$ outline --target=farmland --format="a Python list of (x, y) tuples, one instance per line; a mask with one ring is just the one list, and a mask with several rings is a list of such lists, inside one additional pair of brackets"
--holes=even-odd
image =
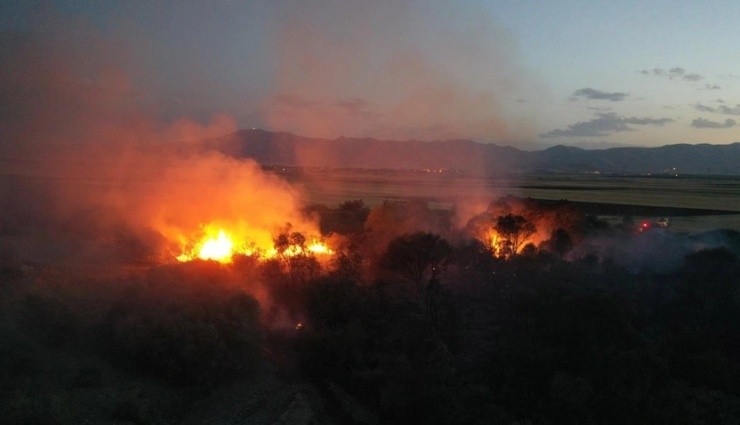
[(466, 176), (445, 170), (439, 171), (336, 170), (321, 169), (303, 170), (281, 168), (275, 171), (302, 187), (310, 203), (335, 205), (348, 200), (359, 199), (372, 206), (387, 200), (417, 200), (429, 203), (432, 208), (447, 209), (464, 204), (484, 205), (497, 197), (509, 195), (545, 200), (567, 200), (577, 203), (586, 213), (596, 215), (609, 222), (621, 221), (627, 215), (637, 220), (669, 217), (674, 231), (696, 232), (718, 228), (740, 230), (740, 177), (668, 176), (536, 175), (501, 176), (486, 178)]

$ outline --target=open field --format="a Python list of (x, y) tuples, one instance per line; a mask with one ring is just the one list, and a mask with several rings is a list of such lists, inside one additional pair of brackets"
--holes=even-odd
[(695, 232), (717, 228), (740, 230), (740, 177), (669, 177), (556, 175), (541, 175), (487, 178), (477, 178), (445, 173), (406, 171), (402, 172), (376, 171), (344, 171), (316, 170), (295, 174), (286, 170), (282, 175), (303, 187), (311, 203), (335, 205), (348, 200), (361, 199), (371, 206), (387, 200), (414, 199), (427, 202), (434, 208), (451, 208), (454, 204), (469, 203), (483, 204), (500, 196), (510, 195), (545, 200), (566, 200), (581, 203), (585, 211), (611, 221), (620, 221), (626, 214), (637, 220), (670, 217), (674, 231)]
[[(530, 175), (484, 178), (464, 176), (453, 172), (366, 170), (303, 170), (284, 168), (269, 168), (274, 172), (299, 187), (305, 195), (307, 203), (335, 206), (345, 201), (361, 199), (370, 207), (388, 200), (406, 200), (411, 199), (427, 202), (433, 209), (448, 209), (456, 205), (475, 205), (482, 209), (493, 199), (508, 195), (545, 200), (566, 200), (578, 203), (584, 211), (613, 223), (619, 222), (627, 215), (636, 220), (653, 220), (660, 216), (670, 218), (672, 230), (680, 232), (698, 232), (719, 228), (740, 230), (740, 177), (665, 177), (574, 175)], [(49, 178), (20, 173), (4, 176), (0, 189), (8, 193), (27, 193), (48, 183)], [(68, 183), (103, 193), (110, 189), (110, 182), (104, 179), (89, 180), (71, 178)]]

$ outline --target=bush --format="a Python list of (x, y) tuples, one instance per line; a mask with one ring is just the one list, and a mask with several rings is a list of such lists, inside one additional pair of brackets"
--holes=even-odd
[(152, 290), (149, 282), (150, 289), (129, 292), (129, 298), (114, 308), (103, 327), (113, 355), (134, 369), (165, 378), (175, 383), (207, 385), (215, 384), (222, 380), (246, 374), (253, 370), (259, 357), (260, 328), (259, 323), (259, 305), (252, 297), (236, 290), (205, 284), (201, 287), (188, 282), (181, 282), (167, 290), (164, 282), (157, 292)]

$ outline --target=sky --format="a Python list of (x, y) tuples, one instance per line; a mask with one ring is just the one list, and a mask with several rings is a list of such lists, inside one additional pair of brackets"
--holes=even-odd
[[(55, 84), (85, 84), (92, 90), (125, 92), (125, 101), (104, 104), (108, 108), (133, 109), (168, 124), (185, 118), (208, 126), (225, 119), (238, 128), (261, 128), (317, 137), (362, 137), (433, 140), (458, 138), (534, 149), (561, 144), (592, 148), (623, 146), (656, 146), (678, 143), (740, 143), (740, 25), (740, 1), (638, 1), (598, 2), (569, 0), (547, 1), (354, 1), (350, 0), (201, 1), (192, 0), (135, 2), (102, 0), (32, 1), (0, 1), (0, 56), (5, 68), (38, 69), (53, 55), (48, 65), (69, 70), (65, 79), (54, 78)], [(38, 94), (49, 89), (47, 74), (38, 73), (38, 80), (27, 84), (27, 92)], [(3, 95), (1, 109), (12, 112), (17, 99)], [(18, 76), (0, 82), (14, 85)]]

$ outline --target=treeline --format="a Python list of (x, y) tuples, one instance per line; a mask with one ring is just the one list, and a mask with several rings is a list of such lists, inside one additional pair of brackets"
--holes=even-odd
[[(454, 229), (444, 237), (429, 232), (407, 233), (391, 240), (377, 261), (378, 270), (369, 282), (363, 274), (327, 275), (297, 289), (307, 320), (296, 339), (295, 350), (302, 372), (318, 383), (336, 383), (375, 410), (383, 423), (594, 423), (736, 423), (740, 418), (740, 271), (737, 244), (689, 251), (663, 249), (658, 255), (684, 255), (676, 265), (635, 267), (621, 258), (610, 258), (602, 248), (589, 252), (590, 242), (606, 240), (645, 250), (684, 240), (660, 229), (653, 234), (637, 234), (628, 221), (614, 228), (592, 217), (581, 216), (566, 205), (540, 207), (534, 201), (502, 199), (467, 224), (511, 228), (514, 220), (524, 238), (533, 233), (532, 223), (551, 224), (551, 238), (514, 255), (494, 256), (491, 247), (477, 239), (457, 240)], [(355, 236), (373, 239), (372, 218), (391, 215), (424, 216), (412, 208), (399, 212), (387, 204), (371, 210), (363, 228), (355, 227)], [(344, 224), (362, 205), (346, 204), (330, 213), (331, 220)]]
[[(740, 269), (736, 256), (723, 249), (700, 252), (688, 257), (684, 266), (671, 274), (655, 276), (635, 275), (612, 263), (586, 259), (573, 263), (543, 252), (531, 257), (518, 256), (508, 261), (494, 259), (485, 251), (471, 247), (452, 251), (445, 271), (415, 281), (403, 266), (394, 267), (394, 272), (368, 285), (354, 280), (325, 277), (304, 288), (308, 323), (295, 343), (303, 372), (318, 382), (335, 382), (376, 409), (385, 423), (735, 423), (740, 417)], [(418, 244), (419, 252), (429, 245), (430, 234), (409, 235), (403, 243)], [(388, 264), (397, 263), (393, 256), (405, 254), (389, 250)], [(433, 268), (440, 267), (437, 259), (426, 263)]]
[(215, 263), (199, 262), (159, 267), (130, 274), (119, 270), (120, 276), (106, 277), (52, 269), (23, 270), (7, 266), (1, 269), (0, 305), (3, 313), (0, 320), (0, 388), (3, 392), (0, 409), (3, 424), (145, 423), (180, 423), (195, 401), (203, 399), (213, 388), (240, 379), (251, 379), (262, 360), (262, 333), (259, 303), (243, 290), (244, 282), (232, 272)]
[[(256, 387), (265, 379), (308, 384), (318, 396), (305, 398), (314, 423), (482, 424), (625, 423), (731, 424), (740, 421), (740, 263), (735, 245), (686, 251), (671, 268), (631, 267), (603, 249), (589, 253), (592, 241), (649, 242), (651, 235), (635, 234), (629, 225), (612, 227), (560, 205), (555, 210), (510, 200), (495, 203), (469, 227), (511, 225), (509, 215), (519, 225), (549, 223), (552, 236), (538, 245), (496, 256), (490, 245), (455, 230), (451, 216), (417, 203), (387, 203), (371, 209), (358, 200), (335, 208), (313, 207), (322, 219), (323, 233), (336, 233), (337, 255), (327, 264), (308, 254), (262, 261), (241, 255), (228, 265), (199, 261), (98, 276), (84, 271), (66, 272), (7, 263), (0, 270), (3, 279), (0, 354), (3, 396), (0, 413), (7, 423), (196, 423), (193, 414), (242, 382)], [(280, 415), (261, 415), (259, 402), (245, 412), (248, 423), (273, 423)], [(300, 239), (294, 234), (276, 236), (276, 244), (286, 238)], [(662, 245), (674, 240), (667, 233), (660, 238)], [(541, 231), (526, 226), (525, 234)], [(229, 416), (223, 423), (239, 423)]]

